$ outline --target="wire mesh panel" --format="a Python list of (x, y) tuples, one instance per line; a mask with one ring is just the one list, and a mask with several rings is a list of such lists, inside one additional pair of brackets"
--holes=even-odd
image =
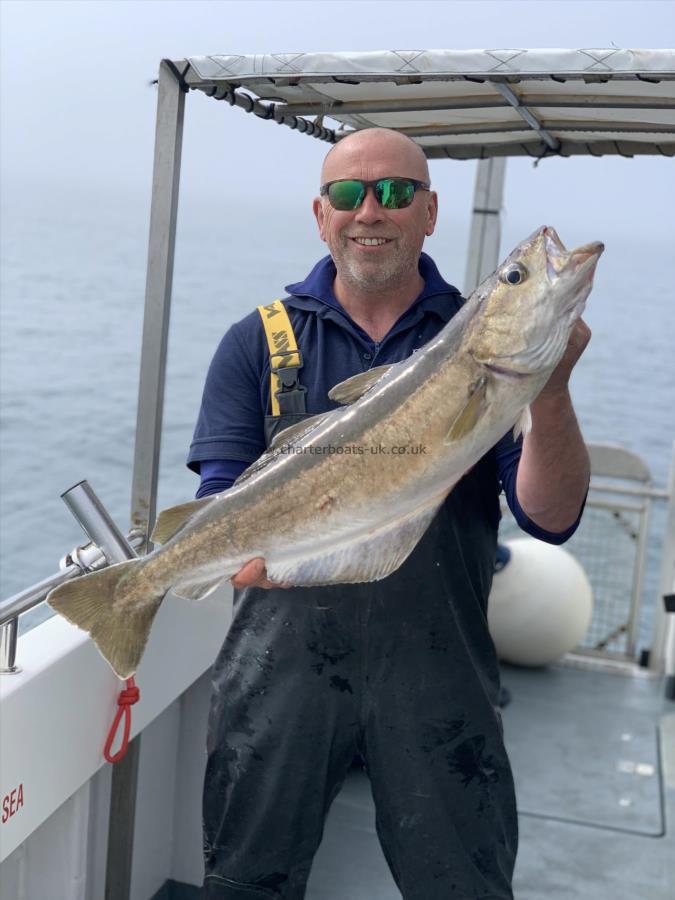
[[(645, 506), (620, 504), (589, 497), (582, 520), (577, 531), (565, 545), (565, 549), (574, 556), (583, 568), (591, 584), (593, 592), (593, 611), (591, 623), (577, 650), (630, 659), (635, 656), (635, 630), (638, 623), (641, 573), (641, 533), (647, 526)], [(524, 536), (507, 510), (500, 526), (500, 541)]]

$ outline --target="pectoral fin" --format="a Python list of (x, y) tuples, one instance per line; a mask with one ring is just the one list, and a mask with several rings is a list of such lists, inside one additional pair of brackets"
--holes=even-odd
[(513, 435), (515, 441), (522, 434), (524, 438), (530, 432), (532, 425), (532, 418), (529, 405), (523, 408), (523, 410), (518, 420), (514, 426)]
[(486, 409), (487, 377), (483, 376), (475, 384), (465, 405), (451, 424), (444, 441), (446, 445), (462, 439), (471, 432)]
[(380, 379), (391, 367), (391, 365), (382, 365), (351, 377), (335, 385), (328, 393), (329, 399), (345, 405), (352, 403), (361, 397), (377, 383)]

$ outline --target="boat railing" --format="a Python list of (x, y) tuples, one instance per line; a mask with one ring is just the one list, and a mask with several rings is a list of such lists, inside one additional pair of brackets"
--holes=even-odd
[[(590, 625), (582, 642), (574, 651), (574, 656), (605, 663), (646, 666), (657, 661), (650, 659), (651, 651), (639, 646), (644, 627), (642, 620), (642, 602), (645, 592), (645, 574), (651, 535), (650, 530), (654, 502), (670, 501), (673, 507), (672, 491), (653, 486), (650, 471), (641, 457), (625, 448), (608, 444), (588, 444), (591, 466), (591, 479), (586, 506), (580, 526), (565, 547), (581, 564), (591, 584), (593, 595), (593, 613)], [(507, 539), (516, 535), (517, 526), (506, 511), (500, 536)], [(669, 621), (660, 613), (658, 596), (654, 634), (656, 643), (659, 636), (657, 629), (666, 629)], [(673, 554), (666, 528), (663, 550), (663, 559)], [(651, 668), (662, 668), (662, 663)]]

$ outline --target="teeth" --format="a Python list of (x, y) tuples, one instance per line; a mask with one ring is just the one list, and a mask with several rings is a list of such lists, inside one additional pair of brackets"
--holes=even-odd
[(388, 240), (383, 238), (363, 238), (357, 237), (353, 239), (358, 243), (367, 246), (378, 246), (384, 244), (388, 242)]

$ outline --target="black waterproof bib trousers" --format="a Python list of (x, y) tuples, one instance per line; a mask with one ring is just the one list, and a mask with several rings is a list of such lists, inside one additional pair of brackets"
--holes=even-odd
[[(233, 621), (214, 667), (204, 794), (205, 896), (209, 900), (303, 899), (312, 861), (321, 839), (325, 817), (357, 752), (364, 758), (375, 798), (377, 835), (404, 900), (509, 900), (517, 843), (517, 820), (512, 774), (503, 743), (498, 701), (499, 670), (485, 615), (496, 550), (496, 472), (489, 454), (455, 487), (413, 553), (399, 569), (385, 579), (369, 584), (266, 590), (254, 588), (235, 593)], [(267, 440), (301, 416), (268, 417)]]

